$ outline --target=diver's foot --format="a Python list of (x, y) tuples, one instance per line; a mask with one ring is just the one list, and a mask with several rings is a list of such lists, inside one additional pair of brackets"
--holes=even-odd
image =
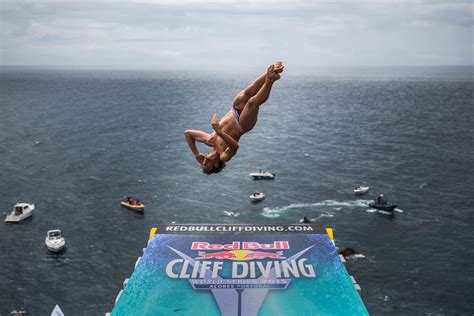
[(283, 72), (284, 68), (283, 62), (279, 61), (274, 64), (273, 63), (274, 69), (274, 70), (276, 73), (280, 73)]
[(280, 74), (276, 73), (274, 73), (272, 77), (272, 80), (275, 81), (279, 80), (281, 78)]
[(268, 81), (272, 83), (276, 81), (277, 80), (279, 80), (281, 76), (275, 70), (275, 65), (273, 64), (268, 67), (266, 75)]

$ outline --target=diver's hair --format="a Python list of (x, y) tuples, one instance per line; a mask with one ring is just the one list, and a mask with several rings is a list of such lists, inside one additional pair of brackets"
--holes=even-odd
[(224, 161), (220, 160), (219, 161), (219, 165), (215, 168), (209, 171), (208, 172), (204, 171), (203, 172), (209, 175), (213, 174), (214, 173), (218, 173), (220, 172), (225, 168), (226, 164)]

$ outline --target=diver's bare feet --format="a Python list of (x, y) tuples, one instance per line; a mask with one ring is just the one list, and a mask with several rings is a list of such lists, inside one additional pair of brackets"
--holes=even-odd
[(276, 73), (280, 73), (283, 72), (284, 68), (284, 66), (282, 62), (280, 61), (273, 64), (274, 68), (274, 70)]
[(279, 80), (281, 76), (275, 70), (275, 64), (274, 66), (273, 64), (269, 66), (267, 70), (266, 77), (267, 80), (272, 83), (276, 81), (277, 80)]

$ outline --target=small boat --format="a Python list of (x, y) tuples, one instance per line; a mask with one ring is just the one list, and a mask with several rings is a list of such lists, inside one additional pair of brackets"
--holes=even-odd
[(374, 202), (369, 203), (369, 205), (372, 208), (389, 212), (392, 212), (397, 206), (397, 204), (389, 204), (391, 203), (383, 204), (378, 204)]
[(35, 208), (34, 204), (22, 203), (19, 203), (15, 204), (12, 212), (6, 216), (5, 222), (19, 222), (31, 216)]
[(52, 252), (59, 252), (64, 249), (65, 245), (65, 240), (60, 230), (58, 229), (54, 229), (56, 230), (49, 230), (45, 239), (45, 243), (48, 250)]
[(254, 172), (249, 174), (249, 176), (253, 177), (254, 180), (272, 180), (275, 178), (275, 174), (267, 171), (261, 170), (258, 172)]
[(370, 207), (379, 210), (384, 210), (382, 211), (392, 212), (397, 206), (397, 204), (395, 204), (388, 202), (384, 196), (385, 195), (380, 195), (376, 198), (378, 199), (375, 201), (370, 202), (369, 205)]
[(265, 198), (265, 194), (261, 192), (255, 192), (250, 195), (250, 199), (252, 202), (256, 202), (263, 201)]
[(360, 185), (356, 185), (353, 190), (354, 194), (359, 195), (360, 195), (364, 194), (368, 192), (370, 188), (369, 186)]
[(121, 205), (127, 208), (134, 210), (138, 212), (144, 212), (144, 204), (138, 200), (133, 199), (130, 197), (129, 197), (122, 199), (120, 202)]

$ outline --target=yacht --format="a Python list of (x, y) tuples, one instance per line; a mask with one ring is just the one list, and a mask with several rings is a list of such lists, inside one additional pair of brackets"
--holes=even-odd
[(359, 195), (361, 195), (367, 193), (369, 191), (370, 187), (365, 185), (356, 185), (353, 190), (354, 194)]
[(272, 180), (275, 178), (275, 174), (267, 171), (261, 170), (259, 172), (255, 172), (248, 174), (255, 180)]
[(18, 203), (16, 204), (15, 204), (12, 212), (6, 216), (5, 221), (6, 222), (19, 222), (31, 216), (35, 208), (34, 204), (22, 203)]
[(62, 235), (61, 230), (57, 229), (53, 230), (49, 230), (45, 239), (45, 244), (49, 251), (54, 252), (59, 252), (64, 249), (65, 245), (65, 240), (63, 236)]

